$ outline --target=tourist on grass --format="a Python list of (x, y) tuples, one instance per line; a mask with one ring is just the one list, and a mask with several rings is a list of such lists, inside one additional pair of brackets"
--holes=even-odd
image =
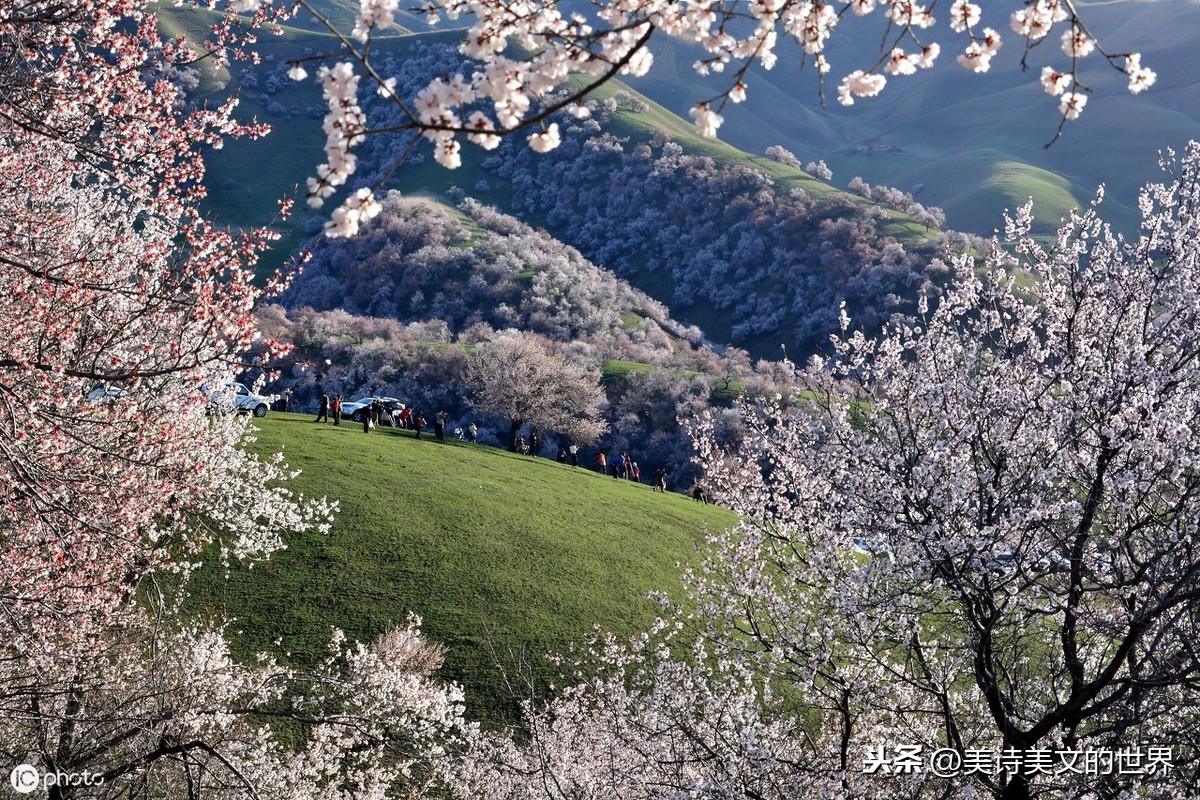
[(570, 457), (570, 462), (572, 466), (577, 467), (578, 465), (578, 446), (572, 442), (568, 449)]
[(425, 419), (423, 415), (420, 411), (415, 411), (412, 420), (414, 428), (416, 432), (416, 439), (420, 440), (420, 434), (422, 429), (425, 425)]
[(604, 475), (607, 471), (607, 465), (606, 456), (604, 452), (600, 452), (597, 457), (598, 471)]
[(336, 426), (340, 426), (341, 415), (342, 411), (342, 398), (340, 394), (335, 394), (332, 400), (331, 408), (333, 419), (333, 424)]
[(467, 434), (469, 442), (475, 443), (477, 439), (478, 429), (477, 425), (472, 422), (467, 428)]
[(435, 414), (435, 438), (440, 441), (444, 440), (445, 426), (448, 419), (448, 414), (443, 408)]
[(653, 490), (665, 493), (666, 489), (665, 480), (666, 476), (666, 472), (665, 468), (659, 468), (655, 474)]
[(640, 483), (640, 470), (636, 462), (632, 462), (630, 469), (630, 480)]
[(611, 474), (614, 479), (620, 478), (624, 469), (624, 457), (619, 453), (611, 462)]
[(318, 422), (328, 422), (329, 398), (327, 394), (323, 394), (320, 396), (318, 417), (313, 421)]
[(292, 391), (289, 387), (284, 393), (282, 399), (282, 411), (286, 413), (291, 410), (291, 403)]

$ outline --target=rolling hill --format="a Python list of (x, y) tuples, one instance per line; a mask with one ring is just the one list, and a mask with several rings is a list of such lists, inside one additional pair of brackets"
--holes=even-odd
[(706, 527), (720, 530), (735, 522), (729, 511), (594, 472), (459, 441), (415, 440), (411, 432), (381, 428), (365, 436), (360, 425), (315, 425), (307, 414), (272, 414), (260, 421), (257, 448), (271, 452), (282, 449), (291, 465), (304, 471), (293, 483), (296, 491), (338, 499), (341, 506), (330, 535), (295, 537), (267, 563), (224, 571), (212, 564), (194, 576), (189, 611), (196, 616), (229, 615), (240, 655), (249, 657), (279, 638), (293, 663), (301, 665), (321, 659), (332, 625), (343, 629), (351, 639), (370, 640), (413, 612), (422, 615), (427, 636), (448, 646), (443, 675), (464, 684), (472, 714), (489, 719), (512, 718), (516, 704), (504, 681), (526, 672), (539, 684), (555, 679), (555, 671), (541, 656), (587, 638), (595, 625), (628, 635), (644, 628), (655, 616), (655, 606), (644, 597), (650, 590), (678, 591), (677, 563), (690, 561)]

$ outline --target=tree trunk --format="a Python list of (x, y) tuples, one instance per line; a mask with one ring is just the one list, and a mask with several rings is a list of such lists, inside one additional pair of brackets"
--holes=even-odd
[(1000, 800), (1031, 800), (1029, 785), (1027, 778), (1022, 775), (1018, 775), (1012, 777), (1004, 788), (1000, 796)]

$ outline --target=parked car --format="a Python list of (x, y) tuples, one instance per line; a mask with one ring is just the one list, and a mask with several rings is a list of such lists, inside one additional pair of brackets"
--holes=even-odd
[(125, 394), (125, 389), (117, 386), (112, 385), (98, 384), (88, 392), (87, 399), (92, 402), (96, 402), (106, 404), (111, 403)]
[(1041, 572), (1052, 572), (1056, 573), (1065, 572), (1069, 572), (1071, 567), (1071, 561), (1069, 556), (1056, 550), (1051, 550), (1037, 560), (1034, 565), (1035, 569)]
[(857, 536), (852, 538), (853, 550), (856, 554), (866, 556), (876, 556), (885, 555), (889, 558), (893, 558), (892, 551), (889, 545), (881, 540)]
[(236, 413), (251, 413), (256, 417), (265, 417), (269, 409), (270, 399), (264, 396), (253, 393), (243, 384), (235, 382), (229, 382), (220, 390), (215, 390), (208, 392), (210, 414), (215, 412), (219, 409), (225, 407), (221, 404), (232, 398), (232, 410)]
[(1016, 570), (1019, 565), (1016, 555), (1009, 551), (1001, 551), (986, 555), (975, 554), (971, 556), (970, 562), (973, 567), (984, 566), (989, 572), (1000, 574)]
[(361, 423), (366, 409), (374, 400), (379, 400), (383, 407), (384, 412), (394, 421), (400, 412), (405, 408), (405, 404), (401, 402), (396, 398), (389, 397), (370, 396), (360, 398), (350, 403), (342, 402), (342, 417), (351, 419)]

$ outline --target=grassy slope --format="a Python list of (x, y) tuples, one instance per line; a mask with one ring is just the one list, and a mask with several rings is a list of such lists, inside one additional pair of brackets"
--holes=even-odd
[(405, 618), (408, 610), (423, 615), (428, 636), (449, 646), (444, 674), (465, 684), (473, 713), (493, 720), (513, 710), (495, 660), (511, 662), (516, 652), (529, 661), (542, 681), (554, 676), (540, 656), (585, 638), (595, 625), (630, 634), (653, 620), (654, 608), (643, 596), (652, 589), (677, 590), (677, 562), (689, 561), (706, 525), (720, 530), (734, 521), (727, 511), (580, 469), (456, 441), (415, 441), (411, 433), (380, 429), (366, 436), (359, 425), (314, 425), (308, 415), (273, 414), (261, 422), (260, 449), (284, 450), (290, 464), (303, 470), (294, 488), (339, 499), (341, 508), (330, 536), (292, 537), (286, 550), (252, 569), (234, 568), (226, 580), (219, 569), (207, 568), (193, 582), (193, 612), (232, 614), (244, 656), (265, 648), (279, 636), (297, 664), (320, 658), (331, 626), (342, 627), (351, 638), (368, 639)]

